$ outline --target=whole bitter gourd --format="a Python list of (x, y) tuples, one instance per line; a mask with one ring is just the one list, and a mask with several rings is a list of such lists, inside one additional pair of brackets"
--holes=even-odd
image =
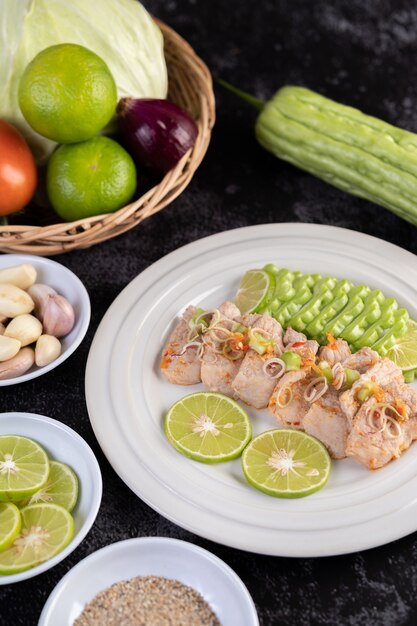
[(297, 86), (284, 86), (269, 101), (265, 102), (219, 79), (221, 84), (260, 111), (255, 126), (255, 134), (260, 144), (273, 154), (349, 193), (369, 200), (386, 208), (411, 223), (417, 225), (417, 135), (365, 114), (355, 108), (343, 105), (305, 88)]
[(256, 123), (255, 132), (260, 144), (275, 155), (351, 194), (365, 198), (390, 210), (411, 223), (417, 224), (417, 135), (384, 122), (374, 117), (366, 115), (354, 108), (342, 105), (305, 88), (294, 86), (286, 86), (281, 89), (262, 107)]

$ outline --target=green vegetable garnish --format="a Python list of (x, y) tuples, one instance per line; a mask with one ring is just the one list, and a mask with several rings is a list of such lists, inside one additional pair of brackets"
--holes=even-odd
[(302, 359), (300, 355), (292, 351), (288, 351), (283, 353), (280, 358), (284, 361), (286, 367), (286, 371), (296, 371), (300, 369), (302, 363)]

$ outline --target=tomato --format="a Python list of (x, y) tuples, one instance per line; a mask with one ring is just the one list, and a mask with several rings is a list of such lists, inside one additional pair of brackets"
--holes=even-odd
[(4, 121), (0, 120), (0, 216), (8, 215), (22, 209), (30, 200), (34, 194), (37, 183), (37, 173), (35, 160), (25, 140), (16, 128)]

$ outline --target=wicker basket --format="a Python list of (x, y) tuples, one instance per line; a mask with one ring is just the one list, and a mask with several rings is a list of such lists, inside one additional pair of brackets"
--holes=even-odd
[(161, 210), (176, 198), (189, 183), (193, 175), (203, 158), (207, 149), (215, 119), (215, 105), (210, 72), (186, 41), (162, 22), (157, 21), (164, 35), (164, 44), (169, 80), (169, 99), (181, 106), (193, 116), (198, 126), (198, 135), (195, 145), (165, 177), (162, 181), (133, 202), (116, 212), (72, 222), (58, 223), (45, 226), (30, 226), (16, 225), (0, 226), (0, 251), (26, 253), (38, 255), (51, 256), (75, 249), (88, 247), (119, 235), (134, 227), (146, 218)]

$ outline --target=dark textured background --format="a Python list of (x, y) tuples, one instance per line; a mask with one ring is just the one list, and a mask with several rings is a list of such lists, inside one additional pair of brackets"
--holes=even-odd
[[(93, 448), (100, 462), (104, 481), (103, 502), (94, 527), (79, 548), (53, 570), (24, 583), (0, 588), (0, 625), (29, 626), (36, 623), (44, 603), (59, 579), (78, 561), (100, 547), (124, 538), (153, 535), (176, 537), (204, 546), (226, 561), (240, 575), (255, 600), (262, 626), (306, 626), (315, 625), (388, 626), (417, 624), (417, 538), (415, 534), (381, 548), (342, 557), (318, 559), (288, 559), (257, 556), (206, 541), (168, 522), (134, 496), (115, 474), (101, 452), (90, 427), (84, 397), (84, 370), (90, 344), (99, 322), (114, 298), (136, 275), (165, 254), (193, 240), (231, 228), (261, 223), (295, 221), (330, 224), (365, 232), (417, 252), (417, 229), (384, 210), (338, 191), (263, 152), (253, 137), (254, 112), (247, 106), (216, 87), (217, 121), (209, 151), (190, 186), (173, 204), (129, 233), (93, 248), (55, 257), (81, 277), (90, 294), (93, 314), (88, 335), (76, 353), (52, 373), (23, 385), (0, 388), (0, 411), (18, 410), (36, 412), (57, 418), (77, 430)], [(265, 99), (283, 84), (301, 84), (408, 129), (417, 132), (417, 8), (413, 1), (315, 0), (263, 0), (256, 2), (237, 0), (147, 0), (146, 7), (183, 35), (206, 61), (215, 76), (220, 76)]]

